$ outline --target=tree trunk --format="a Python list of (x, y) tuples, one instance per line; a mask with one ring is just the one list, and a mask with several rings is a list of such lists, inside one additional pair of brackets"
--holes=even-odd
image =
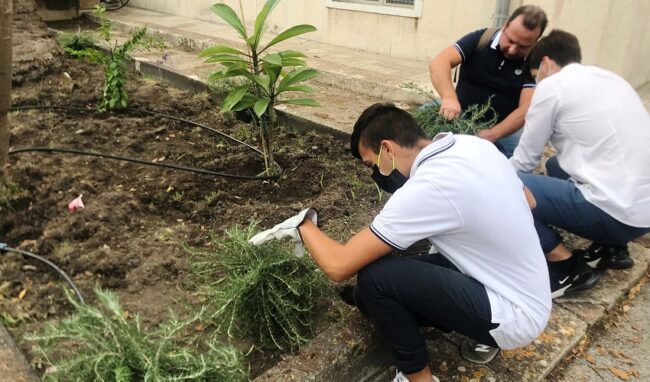
[(13, 12), (13, 0), (0, 0), (0, 186), (5, 185), (5, 166), (7, 161), (9, 146), (9, 125), (8, 114), (11, 103), (12, 65), (12, 34)]

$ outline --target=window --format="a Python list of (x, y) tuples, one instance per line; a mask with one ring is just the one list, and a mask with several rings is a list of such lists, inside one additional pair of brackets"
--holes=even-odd
[(358, 11), (384, 14), (417, 18), (421, 16), (422, 0), (327, 0), (327, 7), (331, 8), (344, 9)]

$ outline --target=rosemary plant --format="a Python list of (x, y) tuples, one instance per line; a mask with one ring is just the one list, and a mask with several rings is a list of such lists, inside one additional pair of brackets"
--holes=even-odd
[(243, 370), (241, 354), (231, 347), (218, 344), (213, 338), (204, 343), (205, 350), (201, 352), (180, 341), (185, 329), (200, 318), (200, 313), (183, 322), (173, 316), (166, 322), (150, 332), (143, 328), (137, 316), (130, 318), (120, 305), (117, 296), (112, 292), (96, 289), (100, 307), (79, 304), (66, 290), (69, 301), (77, 309), (74, 315), (57, 323), (49, 324), (41, 333), (29, 336), (28, 340), (37, 342), (36, 352), (48, 367), (43, 381), (103, 381), (107, 382), (164, 381), (246, 381), (248, 376)]
[(468, 108), (457, 118), (451, 121), (447, 120), (439, 114), (439, 106), (433, 106), (419, 109), (412, 113), (418, 123), (422, 128), (430, 139), (440, 132), (451, 132), (455, 134), (462, 134), (475, 135), (479, 130), (486, 129), (493, 127), (496, 122), (496, 116), (491, 107), (490, 100), (485, 105), (473, 105)]
[(323, 274), (316, 270), (316, 266), (309, 257), (297, 258), (284, 242), (272, 241), (260, 246), (254, 246), (248, 243), (248, 239), (258, 230), (254, 221), (246, 228), (235, 227), (226, 231), (226, 239), (216, 240), (217, 248), (215, 252), (193, 252), (194, 256), (193, 268), (212, 304), (208, 309), (209, 320), (222, 331), (231, 336), (253, 336), (260, 348), (293, 349), (307, 341), (313, 333), (315, 311), (319, 303), (331, 292)]

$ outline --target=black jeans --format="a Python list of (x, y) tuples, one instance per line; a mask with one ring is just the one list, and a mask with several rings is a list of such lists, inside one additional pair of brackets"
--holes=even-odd
[(358, 273), (354, 296), (356, 304), (363, 313), (369, 316), (385, 342), (392, 350), (395, 363), (398, 369), (405, 373), (413, 373), (421, 370), (430, 362), (424, 339), (420, 332), (419, 326), (435, 327), (445, 331), (453, 330), (490, 346), (498, 346), (488, 331), (499, 326), (491, 322), (491, 310), (485, 287), (474, 279), (462, 273), (440, 254), (426, 254), (417, 256), (407, 257), (388, 255), (366, 266)]

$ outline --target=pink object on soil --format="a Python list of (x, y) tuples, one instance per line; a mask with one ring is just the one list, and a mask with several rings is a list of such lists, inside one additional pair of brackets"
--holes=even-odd
[(68, 210), (72, 213), (76, 211), (76, 210), (80, 208), (84, 208), (84, 205), (82, 199), (82, 195), (78, 195), (80, 196), (71, 201), (68, 205)]

